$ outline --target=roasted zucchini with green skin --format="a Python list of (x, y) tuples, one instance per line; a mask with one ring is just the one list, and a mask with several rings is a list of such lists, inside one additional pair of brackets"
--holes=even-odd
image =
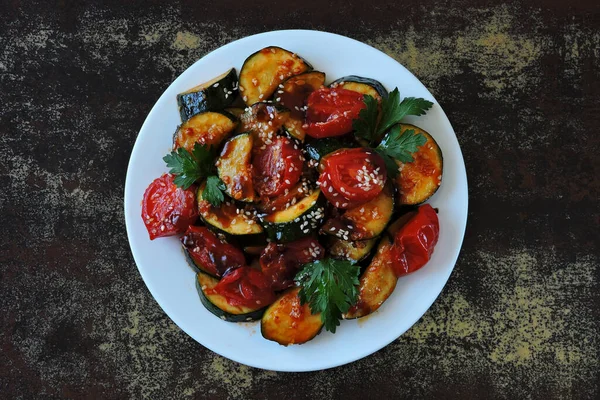
[(337, 237), (331, 236), (328, 242), (328, 249), (332, 257), (338, 259), (351, 261), (356, 263), (366, 258), (370, 253), (377, 241), (377, 238), (374, 238), (361, 241), (347, 241)]
[(196, 197), (198, 205), (199, 215), (208, 228), (217, 233), (222, 235), (229, 241), (242, 241), (246, 246), (255, 245), (261, 245), (266, 243), (263, 227), (253, 219), (252, 215), (247, 215), (243, 209), (239, 209), (233, 202), (227, 201), (223, 203), (218, 207), (214, 206), (207, 201), (202, 199), (202, 193), (206, 184), (204, 182), (198, 189)]
[(276, 103), (290, 110), (290, 116), (284, 124), (284, 128), (289, 135), (303, 142), (306, 135), (302, 126), (304, 122), (304, 108), (306, 100), (311, 93), (324, 85), (325, 79), (325, 73), (317, 71), (310, 71), (287, 79), (278, 89), (274, 96)]
[(216, 163), (219, 177), (224, 183), (226, 187), (226, 193), (235, 200), (246, 202), (255, 202), (258, 198), (255, 192), (252, 177), (252, 168), (251, 161), (254, 138), (252, 134), (248, 133), (243, 133), (232, 138), (226, 142), (222, 151)]
[(361, 93), (365, 95), (370, 95), (379, 101), (383, 98), (387, 98), (389, 94), (383, 85), (378, 81), (374, 79), (362, 77), (354, 75), (350, 75), (341, 78), (331, 83), (329, 87), (336, 87), (354, 91)]
[(359, 145), (350, 134), (338, 137), (329, 137), (320, 139), (308, 138), (304, 146), (307, 154), (311, 159), (318, 161), (326, 155), (342, 148), (349, 148), (358, 147)]
[(348, 209), (345, 213), (338, 217), (328, 219), (321, 229), (322, 233), (336, 236), (344, 240), (356, 241), (370, 239), (379, 236), (385, 229), (391, 220), (394, 210), (394, 198), (391, 184), (387, 182), (380, 194), (376, 197), (368, 202), (354, 208)]
[(269, 144), (275, 137), (285, 122), (289, 119), (290, 111), (278, 105), (264, 102), (259, 102), (246, 109), (244, 113), (240, 115), (240, 120), (241, 124), (240, 129), (244, 131), (251, 131), (259, 143), (265, 143)]
[(312, 314), (308, 304), (302, 305), (298, 296), (299, 288), (293, 288), (285, 292), (273, 303), (266, 310), (261, 320), (261, 333), (264, 338), (278, 343), (284, 346), (295, 344), (302, 344), (314, 338), (321, 330), (323, 326), (320, 313), (316, 314)]
[(413, 125), (405, 124), (401, 124), (401, 134), (408, 130), (414, 130), (415, 134), (422, 134), (427, 138), (427, 142), (423, 146), (419, 147), (417, 152), (413, 154), (414, 161), (411, 163), (403, 163), (396, 161), (399, 168), (399, 173), (394, 182), (398, 191), (398, 205), (417, 205), (422, 203), (429, 199), (438, 189), (441, 184), (443, 168), (443, 160), (442, 153), (436, 141), (425, 131)]
[(214, 275), (213, 273), (209, 271), (202, 265), (196, 262), (191, 256), (187, 248), (186, 249), (184, 245), (183, 250), (186, 260), (191, 269), (197, 274), (201, 272), (206, 274), (218, 280), (219, 278), (220, 277)]
[(299, 119), (304, 119), (304, 113), (303, 108), (308, 97), (312, 92), (322, 87), (325, 81), (325, 73), (317, 71), (312, 71), (293, 76), (286, 80), (279, 88), (274, 95), (275, 102), (290, 110), (292, 117)]
[(348, 312), (343, 315), (343, 319), (351, 319), (363, 317), (377, 310), (390, 295), (394, 290), (398, 279), (395, 274), (392, 267), (392, 257), (391, 252), (392, 244), (386, 235), (381, 241), (374, 257), (370, 264), (363, 273), (359, 281), (359, 294), (356, 304), (350, 308)]
[(205, 112), (192, 117), (179, 126), (174, 135), (174, 149), (182, 147), (191, 152), (196, 143), (217, 146), (225, 140), (235, 129), (237, 125), (237, 120), (233, 115), (223, 112)]
[(238, 81), (236, 72), (233, 68), (228, 71), (211, 80), (177, 95), (177, 100), (182, 121), (186, 121), (193, 116), (200, 113), (208, 111), (218, 111), (232, 105), (238, 93)]
[(212, 291), (219, 281), (218, 279), (199, 271), (196, 278), (196, 286), (202, 303), (208, 311), (225, 321), (232, 322), (242, 322), (258, 320), (262, 317), (267, 307), (257, 308), (251, 308), (244, 306), (234, 306), (228, 303), (227, 298)]
[(262, 49), (253, 54), (246, 59), (240, 72), (239, 83), (241, 95), (245, 103), (249, 105), (268, 99), (275, 93), (278, 87), (283, 81), (292, 76), (297, 75), (312, 69), (311, 65), (300, 57), (289, 51), (275, 46), (271, 46)]
[(321, 190), (317, 189), (301, 200), (281, 211), (277, 211), (262, 218), (263, 225), (269, 239), (279, 242), (284, 243), (290, 242), (311, 235), (317, 231), (324, 217), (324, 198), (321, 194)]
[(227, 107), (229, 108), (225, 108), (224, 111), (230, 114), (239, 119), (239, 118), (243, 112), (244, 114), (244, 110), (243, 108), (235, 107)]

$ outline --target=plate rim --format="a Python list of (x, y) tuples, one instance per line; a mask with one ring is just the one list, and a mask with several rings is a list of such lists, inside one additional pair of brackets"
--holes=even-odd
[[(266, 31), (246, 36), (227, 43), (212, 50), (195, 61), (179, 74), (163, 91), (150, 110), (138, 132), (129, 159), (124, 187), (124, 199), (123, 204), (126, 229), (130, 250), (139, 273), (153, 298), (172, 322), (195, 341), (217, 354), (241, 364), (265, 370), (285, 372), (304, 372), (328, 369), (354, 362), (374, 353), (385, 347), (404, 334), (420, 320), (439, 297), (446, 286), (454, 269), (463, 246), (468, 217), (468, 182), (463, 154), (454, 129), (442, 106), (422, 82), (411, 72), (399, 62), (382, 51), (363, 42), (340, 34), (319, 30), (297, 29)], [(263, 363), (241, 359), (234, 354), (217, 347), (212, 343), (202, 343), (188, 328), (187, 323), (173, 313), (170, 307), (163, 301), (161, 302), (154, 288), (155, 284), (141, 266), (132, 244), (133, 235), (131, 225), (128, 221), (132, 218), (128, 208), (132, 201), (140, 201), (130, 198), (128, 189), (131, 185), (130, 180), (130, 172), (134, 167), (140, 135), (146, 129), (152, 114), (161, 107), (163, 102), (168, 100), (164, 97), (182, 76), (208, 56), (234, 43), (254, 39), (258, 37), (280, 34), (316, 34), (334, 37), (364, 47), (392, 61), (409, 74), (424, 88), (427, 93), (439, 106), (439, 112), (448, 124), (457, 143), (458, 150), (455, 155), (458, 159), (461, 178), (464, 182), (464, 210), (461, 221), (465, 221), (460, 226), (460, 238), (457, 247), (452, 250), (452, 265), (439, 292), (428, 301), (424, 313), (409, 322), (405, 330), (390, 340), (381, 341), (374, 349), (370, 348), (355, 353), (350, 357), (313, 366), (306, 366), (298, 368), (283, 368), (268, 366)]]

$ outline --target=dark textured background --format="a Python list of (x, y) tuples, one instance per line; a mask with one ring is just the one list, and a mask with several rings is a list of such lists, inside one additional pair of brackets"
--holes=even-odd
[[(0, 1), (0, 302), (1, 310), (0, 397), (5, 398), (305, 398), (497, 398), (525, 399), (596, 398), (600, 395), (600, 233), (600, 7), (596, 0), (581, 2), (555, 0), (513, 4), (477, 0), (365, 2), (350, 7), (346, 1), (307, 1), (293, 7), (286, 3), (222, 1), (217, 6), (193, 1), (158, 3), (99, 1), (92, 5), (70, 0), (34, 2)], [(454, 125), (465, 158), (470, 186), (469, 222), (462, 252), (450, 281), (436, 303), (410, 331), (378, 353), (350, 365), (314, 373), (282, 374), (248, 368), (217, 356), (189, 338), (168, 319), (146, 289), (133, 262), (125, 234), (122, 200), (126, 167), (139, 127), (159, 95), (178, 74), (204, 54), (230, 41), (253, 33), (282, 28), (316, 28), (346, 35), (380, 48), (406, 66), (432, 90)]]

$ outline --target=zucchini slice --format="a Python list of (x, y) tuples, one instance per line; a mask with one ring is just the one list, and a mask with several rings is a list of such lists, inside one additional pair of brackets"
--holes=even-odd
[(260, 224), (256, 222), (252, 215), (239, 208), (232, 201), (227, 201), (223, 203), (218, 207), (214, 206), (207, 201), (202, 199), (202, 193), (205, 187), (205, 182), (197, 190), (197, 195), (198, 208), (201, 219), (206, 223), (207, 227), (220, 234), (229, 241), (238, 239), (243, 240), (244, 244), (248, 246), (253, 245), (259, 245), (265, 243), (264, 229)]
[(191, 152), (196, 143), (218, 146), (223, 141), (233, 132), (236, 127), (237, 123), (234, 116), (226, 113), (214, 112), (206, 112), (195, 115), (178, 127), (174, 135), (174, 149), (182, 147)]
[(177, 99), (182, 122), (189, 119), (194, 115), (208, 111), (218, 111), (232, 105), (238, 93), (238, 83), (237, 74), (234, 68), (231, 69), (209, 81), (194, 87), (185, 92), (178, 94)]
[(358, 147), (359, 145), (350, 134), (338, 137), (330, 137), (319, 139), (310, 138), (306, 140), (305, 146), (306, 154), (312, 159), (318, 161), (326, 155), (342, 148), (349, 148)]
[(333, 258), (344, 260), (348, 260), (356, 263), (366, 258), (370, 253), (377, 241), (377, 238), (374, 238), (361, 241), (348, 241), (331, 236), (328, 243), (328, 248), (330, 253)]
[(213, 314), (223, 320), (230, 322), (241, 322), (258, 320), (262, 317), (267, 307), (253, 309), (245, 306), (235, 306), (228, 303), (227, 298), (214, 292), (214, 288), (220, 280), (202, 272), (198, 272), (196, 281), (196, 285), (200, 299), (205, 308)]
[(224, 183), (226, 187), (226, 193), (235, 200), (246, 202), (253, 202), (257, 200), (257, 196), (254, 189), (252, 177), (252, 168), (251, 161), (254, 138), (250, 133), (243, 133), (232, 138), (226, 142), (222, 151), (216, 163), (219, 177)]
[(283, 129), (290, 137), (298, 140), (301, 142), (303, 142), (306, 136), (305, 130), (302, 126), (304, 123), (302, 119), (298, 119), (290, 116), (283, 124)]
[(214, 275), (214, 273), (208, 270), (206, 267), (199, 263), (194, 260), (190, 254), (189, 250), (184, 246), (183, 245), (183, 250), (188, 264), (196, 274), (201, 273), (207, 274), (208, 275), (218, 280), (219, 278), (218, 276)]
[(382, 98), (387, 98), (389, 94), (383, 85), (378, 81), (374, 79), (362, 77), (354, 75), (350, 75), (341, 78), (331, 83), (329, 87), (337, 87), (353, 91), (372, 96), (380, 102)]
[(225, 108), (224, 111), (232, 115), (238, 119), (240, 118), (241, 114), (245, 113), (243, 108), (235, 107), (228, 107), (230, 108)]
[(286, 79), (292, 76), (297, 75), (312, 69), (311, 65), (300, 57), (290, 51), (274, 46), (269, 46), (258, 51), (247, 58), (244, 63), (240, 72), (239, 83), (239, 89), (244, 102), (249, 105), (268, 99), (274, 94), (280, 84)]
[(284, 124), (285, 131), (291, 136), (301, 141), (305, 139), (305, 132), (302, 127), (305, 115), (304, 108), (307, 97), (314, 91), (323, 86), (325, 81), (325, 73), (317, 71), (310, 71), (287, 79), (280, 87), (274, 95), (276, 102), (282, 106), (290, 110), (290, 117)]
[(269, 214), (262, 218), (264, 228), (268, 238), (281, 243), (287, 243), (313, 234), (319, 227), (323, 220), (325, 211), (324, 204), (324, 199), (319, 188), (310, 193), (310, 194), (286, 209)]
[(379, 236), (385, 229), (392, 217), (394, 210), (394, 198), (391, 184), (387, 182), (380, 194), (370, 201), (354, 208), (348, 209), (345, 213), (338, 217), (328, 219), (321, 229), (322, 233), (333, 235), (345, 240), (356, 241), (370, 239)]
[(274, 96), (277, 103), (291, 111), (291, 115), (298, 119), (304, 119), (304, 113), (303, 109), (307, 98), (311, 93), (324, 85), (325, 79), (325, 73), (317, 71), (311, 71), (294, 76), (286, 80), (279, 88)]
[(417, 205), (423, 203), (432, 196), (437, 191), (441, 184), (443, 168), (443, 160), (442, 153), (437, 143), (430, 134), (419, 128), (413, 125), (401, 124), (401, 134), (407, 130), (414, 130), (415, 134), (421, 133), (427, 138), (427, 142), (419, 148), (417, 152), (413, 154), (414, 162), (405, 164), (398, 161), (399, 173), (394, 182), (398, 191), (398, 205)]
[(241, 128), (244, 131), (251, 131), (257, 140), (257, 145), (264, 143), (269, 144), (283, 125), (288, 119), (290, 114), (289, 110), (277, 105), (271, 103), (261, 102), (253, 105), (245, 110), (245, 112), (240, 116)]
[(363, 273), (359, 281), (359, 293), (357, 303), (349, 309), (347, 313), (343, 315), (343, 319), (351, 319), (363, 317), (377, 310), (390, 295), (394, 290), (398, 279), (395, 274), (392, 268), (392, 260), (391, 251), (392, 245), (390, 241), (387, 237), (383, 237), (379, 245), (375, 256), (369, 265)]
[(294, 288), (285, 292), (272, 304), (266, 310), (261, 320), (261, 333), (264, 338), (279, 343), (280, 345), (287, 346), (291, 344), (302, 344), (314, 338), (321, 330), (323, 326), (321, 319), (321, 314), (312, 314), (308, 304), (301, 305), (300, 300), (298, 296), (299, 288)]

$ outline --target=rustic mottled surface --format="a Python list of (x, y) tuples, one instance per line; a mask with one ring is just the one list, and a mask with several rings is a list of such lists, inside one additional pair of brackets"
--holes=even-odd
[[(15, 1), (0, 2), (0, 303), (1, 309), (0, 398), (66, 397), (77, 398), (288, 398), (292, 387), (295, 399), (337, 396), (341, 398), (517, 398), (521, 399), (596, 398), (600, 395), (600, 208), (600, 8), (597, 2), (536, 1), (518, 6), (477, 0), (445, 1), (402, 1), (377, 5), (367, 1), (352, 8), (343, 2), (308, 1), (296, 9), (263, 1), (241, 8), (232, 0), (213, 6), (190, 1), (143, 4), (137, 1), (103, 2), (88, 7), (77, 1)], [(285, 28), (312, 28), (336, 32), (370, 43), (403, 63), (431, 89), (449, 115), (462, 146), (470, 183), (469, 225), (457, 267), (442, 295), (420, 322), (390, 346), (358, 362), (332, 370), (302, 374), (281, 374), (248, 368), (217, 356), (189, 338), (169, 320), (145, 288), (131, 257), (125, 234), (122, 203), (126, 164), (139, 127), (156, 99), (173, 79), (198, 58), (229, 41), (257, 32)]]

